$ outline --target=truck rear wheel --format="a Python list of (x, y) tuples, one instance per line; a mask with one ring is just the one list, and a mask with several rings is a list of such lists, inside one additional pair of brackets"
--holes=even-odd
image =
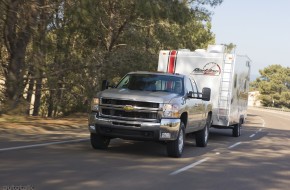
[(95, 149), (106, 149), (108, 146), (110, 142), (110, 138), (102, 136), (102, 135), (94, 133), (91, 133), (90, 135), (90, 139), (92, 147)]
[(201, 130), (197, 132), (196, 132), (195, 136), (196, 140), (196, 146), (199, 147), (206, 147), (208, 142), (209, 132), (209, 130), (211, 122), (211, 118), (212, 117), (208, 116), (205, 127)]
[(175, 158), (181, 157), (184, 148), (185, 136), (185, 126), (183, 122), (181, 122), (180, 127), (178, 134), (178, 136), (176, 140), (167, 142), (167, 153), (169, 157), (177, 157)]
[(232, 133), (234, 137), (239, 137), (241, 135), (241, 131), (242, 119), (240, 119), (239, 123), (235, 125), (234, 125)]

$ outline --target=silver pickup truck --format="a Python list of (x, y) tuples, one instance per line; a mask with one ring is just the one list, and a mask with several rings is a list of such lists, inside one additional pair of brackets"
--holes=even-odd
[(180, 157), (183, 151), (186, 134), (195, 134), (196, 145), (200, 147), (205, 147), (208, 141), (209, 131), (212, 121), (212, 106), (210, 102), (211, 89), (207, 88), (203, 88), (202, 93), (198, 91), (197, 86), (194, 80), (184, 75), (177, 74), (146, 72), (130, 72), (122, 78), (116, 87), (108, 88), (107, 83), (103, 81), (103, 91), (99, 92), (93, 99), (91, 105), (91, 111), (89, 116), (88, 125), (90, 133), (91, 144), (94, 149), (103, 149), (107, 148), (112, 138), (119, 138), (133, 140), (140, 140), (161, 141), (166, 143), (168, 157)]

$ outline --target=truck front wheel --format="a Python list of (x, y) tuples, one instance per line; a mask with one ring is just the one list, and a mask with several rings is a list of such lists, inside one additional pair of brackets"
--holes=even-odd
[(177, 157), (175, 158), (181, 157), (184, 148), (185, 136), (185, 126), (183, 122), (181, 122), (180, 127), (178, 134), (178, 135), (177, 139), (173, 141), (169, 141), (167, 144), (167, 152), (168, 156), (173, 157)]
[(95, 149), (106, 149), (108, 146), (110, 142), (110, 138), (102, 136), (102, 135), (94, 133), (91, 133), (90, 135), (90, 139), (92, 147)]

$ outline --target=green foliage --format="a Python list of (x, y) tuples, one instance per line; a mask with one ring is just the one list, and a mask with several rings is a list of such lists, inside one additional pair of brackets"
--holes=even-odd
[[(204, 48), (215, 41), (211, 28), (210, 13), (204, 6), (218, 6), (223, 0), (206, 0), (198, 1), (184, 0), (180, 1), (174, 0), (84, 0), (80, 1), (68, 0), (30, 0), (28, 1), (18, 1), (15, 13), (19, 10), (21, 14), (30, 16), (30, 13), (36, 14), (30, 19), (15, 17), (17, 22), (11, 28), (20, 27), (16, 32), (28, 26), (34, 30), (26, 30), (29, 37), (21, 55), (24, 59), (21, 63), (13, 62), (17, 65), (21, 64), (21, 72), (16, 71), (20, 76), (17, 84), (24, 87), (19, 94), (11, 94), (11, 97), (19, 96), (27, 102), (34, 115), (52, 116), (65, 115), (75, 112), (86, 111), (89, 101), (100, 88), (101, 81), (106, 78), (114, 83), (128, 72), (138, 70), (155, 71), (157, 67), (158, 54), (161, 49), (174, 49), (187, 48), (193, 50), (200, 48)], [(9, 59), (13, 55), (7, 50), (9, 47), (0, 43), (0, 58), (2, 69), (9, 73)], [(3, 13), (0, 20), (0, 30), (4, 31), (8, 13), (7, 5), (12, 5), (10, 0), (2, 0), (0, 4), (0, 8)], [(35, 103), (32, 100), (31, 94), (35, 95)], [(4, 42), (5, 37), (2, 36), (0, 42)], [(12, 44), (16, 41), (10, 38)], [(17, 89), (17, 85), (12, 87)], [(15, 101), (13, 99), (6, 102)]]
[(252, 89), (259, 90), (261, 95), (260, 97), (261, 101), (264, 106), (271, 106), (281, 108), (285, 107), (286, 108), (290, 108), (290, 103), (289, 105), (290, 99), (290, 68), (288, 67), (283, 67), (280, 65), (271, 65), (260, 71), (260, 73), (261, 77), (260, 77), (253, 82), (251, 84)]
[(231, 43), (229, 44), (223, 44), (226, 46), (228, 54), (229, 53), (231, 53), (234, 49), (235, 51), (236, 45), (232, 43)]

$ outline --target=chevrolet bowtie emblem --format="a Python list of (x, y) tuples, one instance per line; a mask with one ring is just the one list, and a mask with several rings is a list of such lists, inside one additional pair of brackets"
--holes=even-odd
[(123, 107), (123, 110), (129, 112), (129, 111), (133, 111), (135, 108), (131, 105), (127, 105)]

